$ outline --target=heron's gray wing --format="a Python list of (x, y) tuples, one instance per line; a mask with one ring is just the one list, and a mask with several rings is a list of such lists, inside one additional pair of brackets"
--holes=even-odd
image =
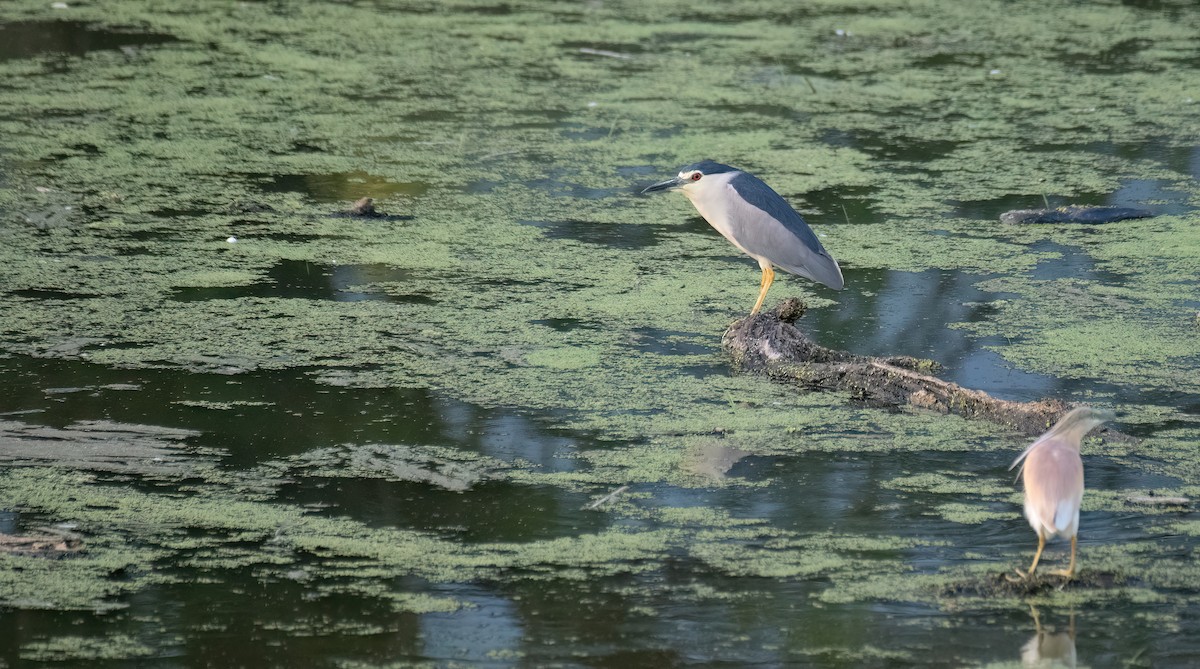
[(742, 233), (747, 239), (741, 245), (752, 253), (764, 256), (783, 269), (826, 285), (840, 291), (844, 286), (844, 281), (836, 261), (823, 246), (815, 234), (799, 214), (777, 193), (758, 178), (743, 172), (734, 177), (729, 184), (745, 203), (763, 213), (756, 216), (744, 215), (749, 220), (755, 220), (754, 229)]

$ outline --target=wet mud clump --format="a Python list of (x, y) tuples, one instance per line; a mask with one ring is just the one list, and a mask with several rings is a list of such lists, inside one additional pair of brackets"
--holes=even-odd
[(1032, 577), (1020, 577), (1010, 572), (993, 572), (975, 580), (950, 583), (941, 594), (948, 597), (1030, 597), (1062, 591), (1081, 590), (1104, 590), (1136, 585), (1131, 578), (1112, 572), (1105, 571), (1083, 570), (1069, 580), (1060, 575), (1035, 573)]
[(83, 540), (76, 534), (55, 528), (51, 528), (38, 535), (15, 535), (0, 533), (0, 553), (31, 557), (38, 557), (55, 559), (69, 556), (83, 550)]
[(346, 213), (352, 216), (367, 217), (377, 217), (385, 215), (376, 210), (374, 204), (374, 199), (369, 197), (363, 197), (353, 203), (351, 207)]
[(790, 298), (773, 311), (752, 315), (734, 323), (723, 336), (723, 347), (732, 354), (737, 369), (766, 375), (773, 379), (813, 389), (850, 391), (855, 398), (880, 406), (907, 406), (996, 422), (1030, 435), (1040, 434), (1070, 408), (1066, 403), (1051, 398), (1032, 402), (1015, 402), (995, 398), (983, 392), (966, 388), (931, 375), (938, 368), (935, 362), (906, 356), (875, 357), (858, 355), (824, 347), (813, 341), (793, 324), (805, 312), (798, 299)]
[(410, 220), (414, 217), (405, 215), (391, 215), (376, 209), (374, 197), (362, 197), (354, 202), (347, 210), (332, 213), (329, 217), (336, 218), (348, 218), (381, 219), (398, 221), (403, 220)]

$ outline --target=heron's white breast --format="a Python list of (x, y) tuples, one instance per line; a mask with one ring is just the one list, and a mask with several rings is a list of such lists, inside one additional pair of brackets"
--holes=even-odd
[(733, 206), (733, 190), (729, 183), (739, 172), (734, 172), (704, 176), (704, 183), (681, 189), (690, 200), (702, 217), (731, 243), (748, 255), (757, 258), (758, 256), (748, 251), (735, 238), (732, 224)]

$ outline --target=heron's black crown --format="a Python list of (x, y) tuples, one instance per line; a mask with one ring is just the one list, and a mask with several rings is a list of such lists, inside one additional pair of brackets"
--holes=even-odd
[(680, 171), (687, 172), (698, 170), (704, 175), (708, 175), (740, 171), (736, 168), (710, 160), (705, 160), (685, 167)]

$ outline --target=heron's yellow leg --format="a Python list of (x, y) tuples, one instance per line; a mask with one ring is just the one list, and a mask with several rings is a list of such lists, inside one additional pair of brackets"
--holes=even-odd
[(1069, 579), (1073, 577), (1075, 570), (1076, 558), (1077, 536), (1072, 536), (1071, 541), (1071, 552), (1070, 561), (1067, 569), (1053, 572), (1056, 575), (1061, 575)]
[(757, 314), (760, 310), (768, 290), (772, 283), (774, 278), (774, 272), (770, 265), (762, 267), (762, 276), (760, 284), (760, 292), (757, 300), (752, 310), (751, 315)]
[(1038, 534), (1039, 544), (1032, 563), (1027, 573), (1023, 573), (1017, 570), (1017, 573), (1026, 578), (1032, 577), (1037, 566), (1044, 549), (1045, 543), (1045, 537), (1040, 531)]

